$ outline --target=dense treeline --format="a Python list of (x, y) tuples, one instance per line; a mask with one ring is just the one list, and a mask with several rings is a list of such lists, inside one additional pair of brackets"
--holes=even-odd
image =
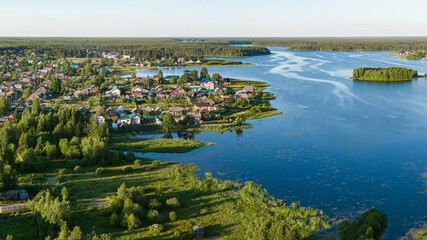
[(186, 39), (184, 40), (195, 42), (200, 42), (212, 44), (251, 44), (254, 46), (279, 46), (290, 47), (290, 50), (303, 51), (398, 51), (405, 50), (403, 51), (427, 50), (427, 38), (241, 38), (233, 39), (225, 38), (221, 39), (209, 38), (207, 39)]
[(368, 239), (377, 240), (381, 239), (381, 235), (384, 233), (387, 226), (387, 219), (386, 215), (374, 208), (373, 208), (363, 213), (363, 214), (356, 219), (352, 221), (345, 221), (341, 222), (338, 226), (339, 235), (341, 239), (351, 240)]
[(0, 140), (1, 144), (0, 149), (0, 189), (10, 190), (17, 187), (17, 174), (22, 173), (41, 172), (49, 166), (51, 160), (62, 158), (67, 159), (67, 166), (86, 165), (98, 164), (99, 165), (114, 164), (119, 164), (124, 157), (116, 153), (111, 154), (107, 145), (109, 137), (109, 130), (107, 124), (102, 124), (98, 125), (95, 118), (83, 115), (79, 109), (71, 108), (62, 108), (54, 114), (47, 113), (40, 105), (35, 98), (32, 108), (27, 108), (22, 114), (15, 112), (13, 121), (7, 121), (0, 131)]
[(398, 67), (391, 67), (389, 68), (358, 68), (353, 70), (353, 74), (352, 78), (355, 80), (381, 81), (400, 81), (411, 80), (419, 75), (416, 70), (415, 70)]
[(203, 57), (207, 56), (226, 57), (239, 57), (268, 54), (271, 52), (267, 49), (262, 47), (243, 47), (229, 46), (224, 43), (208, 44), (208, 43), (176, 41), (169, 39), (148, 39), (114, 38), (0, 38), (0, 54), (24, 54), (35, 53), (58, 57), (92, 57), (103, 52), (112, 52), (122, 54), (128, 54), (147, 59), (156, 58), (156, 59), (178, 57)]

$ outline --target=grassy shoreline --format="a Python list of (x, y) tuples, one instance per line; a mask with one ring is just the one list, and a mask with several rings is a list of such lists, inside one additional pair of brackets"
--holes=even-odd
[(139, 152), (144, 153), (148, 152), (165, 153), (185, 153), (198, 148), (208, 145), (212, 145), (212, 143), (207, 143), (199, 141), (188, 139), (182, 139), (176, 138), (172, 139), (164, 138), (144, 139), (135, 137), (136, 138), (131, 138), (128, 134), (124, 133), (112, 133), (110, 142), (111, 144), (111, 149), (115, 150)]
[[(312, 237), (318, 228), (312, 228), (311, 224), (306, 227), (297, 224), (295, 220), (305, 219), (308, 223), (311, 219), (321, 221), (324, 227), (328, 227), (329, 219), (320, 211), (315, 209), (302, 207), (294, 208), (289, 204), (280, 207), (274, 206), (268, 207), (248, 202), (244, 196), (239, 194), (242, 184), (229, 181), (220, 181), (207, 174), (205, 178), (196, 177), (195, 172), (199, 169), (193, 165), (169, 162), (163, 162), (139, 157), (140, 165), (130, 163), (119, 166), (104, 167), (104, 174), (95, 174), (96, 166), (90, 166), (84, 167), (84, 173), (69, 173), (58, 177), (59, 185), (55, 188), (60, 191), (64, 186), (68, 189), (71, 212), (69, 220), (70, 226), (80, 226), (84, 234), (89, 234), (94, 228), (98, 234), (102, 233), (111, 235), (111, 239), (192, 239), (192, 225), (201, 225), (205, 229), (205, 238), (236, 239), (248, 239), (248, 226), (255, 226), (257, 219), (264, 221), (274, 221), (278, 216), (298, 228), (301, 237)], [(154, 223), (145, 215), (141, 225), (132, 231), (120, 226), (110, 226), (110, 219), (111, 209), (109, 205), (99, 206), (93, 206), (93, 199), (105, 199), (112, 203), (117, 195), (117, 189), (124, 183), (126, 188), (135, 187), (143, 187), (143, 194), (146, 201), (156, 198), (164, 203), (167, 199), (175, 197), (179, 200), (181, 206), (174, 208), (164, 205), (157, 210), (160, 217), (157, 223), (161, 224), (165, 229), (158, 234), (153, 235), (148, 228)], [(1, 235), (12, 234), (15, 240), (32, 239), (31, 226), (32, 219), (26, 218), (0, 225)], [(32, 176), (34, 183), (45, 181), (45, 176), (41, 175)], [(172, 211), (176, 212), (177, 220), (170, 220), (168, 214)], [(296, 217), (291, 217), (286, 214), (289, 210)], [(148, 209), (148, 205), (143, 204), (144, 210)], [(125, 169), (131, 167), (131, 171), (122, 171)], [(157, 197), (160, 191), (162, 197)], [(254, 233), (260, 229), (253, 229)], [(257, 193), (264, 196), (263, 192)]]
[(111, 67), (114, 69), (114, 73), (117, 75), (121, 76), (125, 75), (129, 75), (133, 73), (136, 73), (136, 70), (141, 69), (166, 69), (170, 68), (173, 69), (189, 67), (189, 68), (196, 67), (221, 67), (240, 66), (249, 66), (254, 65), (256, 64), (248, 63), (243, 63), (241, 64), (227, 64), (223, 65), (219, 64), (211, 65), (201, 64), (197, 64), (186, 66), (172, 66), (152, 67)]

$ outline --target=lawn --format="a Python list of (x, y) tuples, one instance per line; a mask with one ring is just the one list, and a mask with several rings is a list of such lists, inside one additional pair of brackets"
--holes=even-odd
[(206, 143), (199, 141), (188, 139), (182, 139), (176, 138), (172, 139), (166, 138), (144, 139), (141, 138), (131, 137), (126, 133), (112, 133), (110, 142), (112, 150), (117, 150), (139, 152), (146, 152), (169, 153), (185, 153), (197, 148), (202, 147), (206, 145), (210, 145), (210, 143)]

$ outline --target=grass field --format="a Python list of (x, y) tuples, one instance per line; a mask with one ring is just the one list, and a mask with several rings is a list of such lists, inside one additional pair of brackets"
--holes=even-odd
[(195, 149), (209, 144), (195, 140), (174, 138), (175, 139), (161, 138), (150, 139), (132, 138), (128, 134), (124, 133), (111, 133), (111, 147), (113, 150), (117, 150), (139, 152), (146, 152), (169, 153), (183, 153), (188, 152)]
[[(152, 160), (142, 159), (143, 166), (130, 165), (134, 170), (130, 173), (123, 173), (124, 166), (112, 167), (105, 167), (105, 174), (97, 176), (94, 172), (96, 167), (84, 167), (85, 173), (69, 174), (62, 177), (57, 189), (61, 189), (64, 185), (68, 189), (72, 213), (68, 223), (72, 226), (79, 225), (84, 233), (88, 233), (95, 229), (97, 233), (110, 233), (114, 239), (191, 239), (191, 229), (194, 224), (203, 226), (207, 237), (222, 237), (222, 239), (243, 239), (245, 231), (244, 222), (268, 213), (242, 205), (234, 195), (233, 191), (220, 191), (210, 188), (207, 181), (194, 176), (194, 171), (198, 169), (191, 165), (176, 163), (163, 162), (157, 167), (152, 167)], [(177, 197), (181, 203), (181, 208), (173, 209), (177, 214), (177, 221), (169, 221), (169, 212), (173, 210), (166, 207), (158, 210), (163, 219), (161, 223), (164, 227), (164, 231), (157, 236), (153, 236), (147, 229), (152, 223), (144, 219), (141, 227), (135, 230), (129, 231), (119, 227), (111, 227), (109, 223), (108, 206), (94, 207), (91, 203), (93, 199), (104, 198), (111, 200), (122, 183), (126, 183), (126, 187), (142, 186), (147, 199), (153, 196), (155, 191), (161, 189), (164, 199)], [(15, 240), (23, 240), (32, 239), (31, 233), (30, 219), (0, 224), (0, 235), (12, 234)]]

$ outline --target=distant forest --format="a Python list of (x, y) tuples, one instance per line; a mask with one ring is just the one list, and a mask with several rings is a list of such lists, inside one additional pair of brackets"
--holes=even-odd
[(358, 68), (353, 70), (353, 74), (352, 78), (355, 80), (359, 80), (376, 81), (383, 82), (400, 81), (411, 80), (419, 75), (416, 70), (415, 70), (398, 67), (391, 67), (389, 68)]
[[(289, 50), (304, 51), (398, 51), (402, 52), (407, 51), (422, 51), (427, 50), (427, 38), (352, 38), (354, 39), (346, 38), (0, 38), (0, 55), (9, 54), (25, 54), (32, 53), (47, 54), (48, 56), (63, 57), (95, 57), (103, 52), (107, 52), (132, 55), (139, 59), (147, 59), (176, 58), (183, 57), (199, 59), (205, 57), (243, 57), (270, 54), (270, 50), (262, 46), (278, 46), (289, 47)], [(247, 46), (232, 46), (234, 45), (249, 45)]]
[(427, 38), (251, 38), (242, 38), (238, 39), (226, 38), (219, 39), (211, 38), (204, 39), (183, 39), (187, 41), (200, 42), (212, 44), (247, 44), (255, 46), (277, 46), (290, 47), (289, 50), (302, 51), (403, 51), (427, 50)]
[(270, 54), (269, 49), (262, 47), (244, 47), (230, 46), (226, 43), (214, 42), (210, 43), (198, 42), (189, 42), (170, 39), (160, 39), (116, 38), (0, 38), (0, 54), (27, 54), (31, 53), (46, 54), (50, 56), (63, 57), (93, 57), (105, 52), (134, 55), (139, 59), (155, 59), (179, 57), (240, 57)]

